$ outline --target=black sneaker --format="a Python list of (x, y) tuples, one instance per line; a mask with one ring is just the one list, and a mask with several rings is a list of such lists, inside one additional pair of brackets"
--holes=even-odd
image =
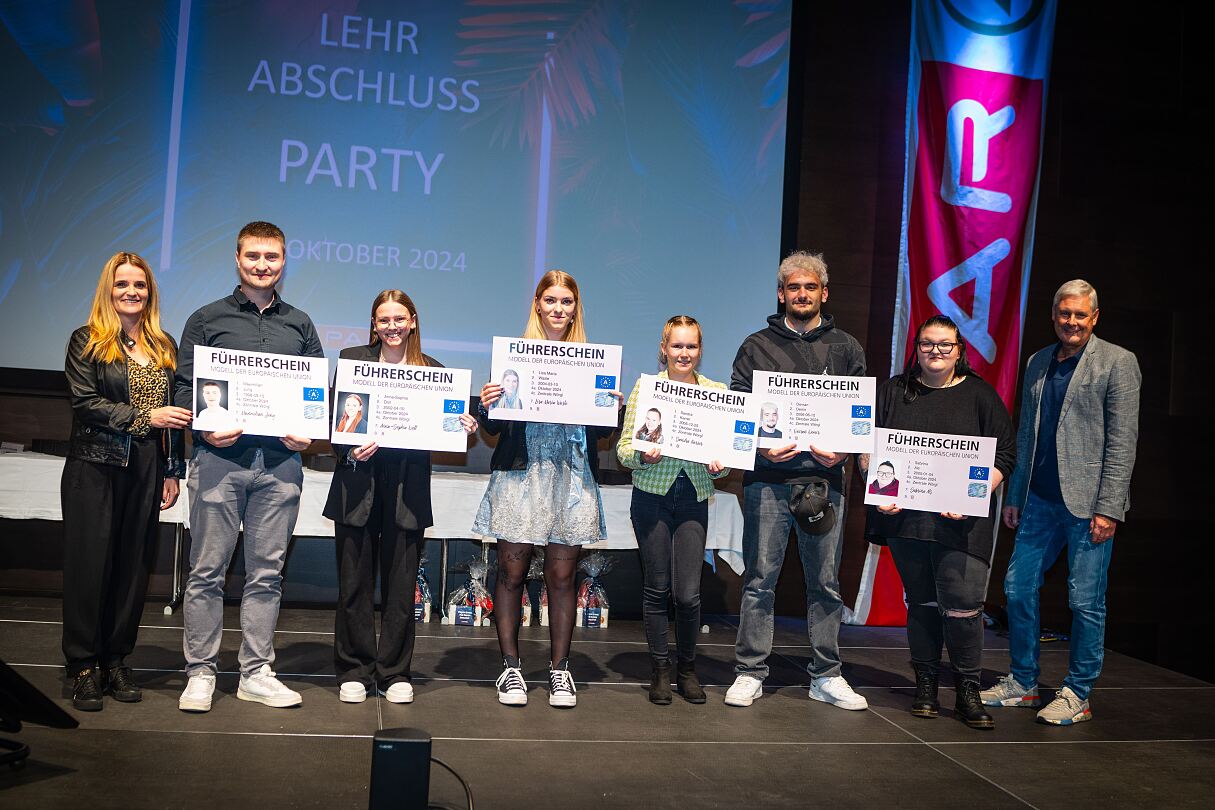
[(131, 669), (126, 666), (117, 666), (108, 669), (106, 673), (106, 691), (117, 701), (127, 703), (139, 702), (142, 698), (142, 692), (134, 680)]
[(102, 692), (97, 679), (97, 670), (87, 667), (76, 674), (73, 688), (72, 701), (74, 707), (81, 711), (99, 711), (103, 709)]
[(575, 707), (577, 702), (575, 685), (568, 667), (568, 658), (564, 658), (553, 668), (550, 664), (549, 681), (549, 705), (561, 708), (570, 708)]
[(526, 684), (521, 674), (521, 660), (512, 656), (503, 656), (503, 670), (496, 682), (498, 700), (502, 705), (519, 706), (527, 705), (527, 691)]

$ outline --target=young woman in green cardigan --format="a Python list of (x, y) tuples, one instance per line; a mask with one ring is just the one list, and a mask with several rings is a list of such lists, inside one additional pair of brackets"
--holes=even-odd
[[(637, 412), (638, 388), (636, 384), (629, 397), (617, 453), (620, 463), (633, 470), (631, 517), (642, 559), (644, 625), (653, 667), (648, 699), (658, 705), (672, 703), (670, 656), (668, 642), (668, 605), (673, 596), (676, 608), (677, 689), (687, 702), (704, 703), (706, 698), (695, 671), (696, 642), (700, 626), (700, 585), (706, 538), (709, 496), (713, 493), (713, 480), (729, 473), (717, 460), (707, 465), (664, 456), (659, 448), (645, 453), (633, 449)], [(676, 381), (724, 389), (725, 385), (702, 376), (696, 370), (702, 352), (702, 335), (699, 323), (691, 316), (681, 315), (670, 318), (664, 326), (658, 358), (664, 369), (659, 376)]]

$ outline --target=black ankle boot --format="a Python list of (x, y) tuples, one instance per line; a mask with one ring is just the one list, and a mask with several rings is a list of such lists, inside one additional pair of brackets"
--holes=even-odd
[(669, 661), (652, 663), (652, 676), (648, 694), (650, 702), (659, 705), (668, 705), (672, 703), (671, 678), (671, 667)]
[(913, 664), (916, 680), (916, 690), (910, 712), (913, 716), (925, 718), (936, 718), (939, 714), (938, 687), (938, 673), (935, 666)]
[(979, 681), (972, 679), (959, 679), (956, 690), (955, 711), (957, 718), (972, 728), (989, 730), (994, 728), (994, 721), (983, 705), (980, 696)]
[(87, 668), (78, 672), (75, 677), (72, 698), (73, 707), (81, 711), (99, 711), (103, 708), (102, 699), (102, 692), (97, 679), (97, 669)]
[(106, 673), (106, 689), (114, 699), (120, 702), (131, 703), (142, 701), (142, 692), (134, 680), (130, 668), (125, 666), (116, 666), (108, 669)]
[(698, 679), (693, 661), (684, 662), (680, 661), (677, 665), (677, 688), (682, 697), (689, 703), (702, 704), (706, 702), (706, 695)]

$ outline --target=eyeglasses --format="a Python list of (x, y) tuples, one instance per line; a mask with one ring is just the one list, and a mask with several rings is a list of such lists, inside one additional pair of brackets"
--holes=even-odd
[(957, 343), (948, 341), (936, 343), (924, 340), (916, 342), (917, 347), (920, 352), (926, 354), (930, 354), (935, 351), (943, 355), (950, 355), (958, 344)]

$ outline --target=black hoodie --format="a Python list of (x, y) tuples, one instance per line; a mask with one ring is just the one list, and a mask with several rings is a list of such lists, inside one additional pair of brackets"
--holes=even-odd
[[(819, 326), (801, 335), (786, 325), (784, 314), (769, 315), (767, 328), (747, 336), (738, 351), (733, 366), (730, 386), (732, 390), (751, 392), (753, 382), (753, 373), (756, 369), (775, 372), (845, 376), (864, 376), (866, 372), (864, 350), (855, 338), (834, 326), (833, 316), (823, 313)], [(843, 463), (827, 468), (818, 463), (809, 452), (803, 452), (786, 462), (774, 463), (757, 454), (755, 471), (745, 473), (744, 484), (758, 481), (780, 483), (803, 483), (812, 475), (826, 478), (835, 490), (842, 490)]]

